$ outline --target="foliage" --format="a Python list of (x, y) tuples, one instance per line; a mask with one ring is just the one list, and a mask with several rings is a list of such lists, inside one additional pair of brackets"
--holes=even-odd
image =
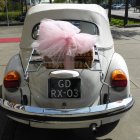
[(139, 24), (140, 26), (140, 22), (137, 22), (129, 20), (128, 22), (128, 26), (129, 25)]
[(102, 1), (100, 0), (90, 0), (92, 4), (93, 3), (98, 3), (98, 4)]
[(54, 3), (62, 3), (66, 2), (66, 0), (54, 0)]
[(3, 11), (5, 7), (5, 0), (0, 0), (0, 11)]
[(8, 6), (7, 4), (8, 8), (8, 11), (17, 11), (21, 9), (21, 3), (19, 1), (17, 2), (13, 0), (7, 0), (8, 2)]
[[(119, 27), (123, 27), (124, 25), (124, 20), (121, 19), (111, 18), (111, 23), (109, 24), (114, 25)], [(140, 26), (140, 22), (132, 21), (133, 20), (128, 20), (128, 24), (126, 25), (134, 25), (139, 24)]]
[(111, 23), (109, 24), (113, 25), (118, 26), (123, 26), (124, 23), (123, 20), (114, 18), (111, 18)]
[(71, 1), (73, 3), (77, 2), (78, 3), (100, 3), (102, 1), (100, 0), (54, 0), (54, 3), (63, 3)]
[[(9, 21), (10, 20), (14, 20), (12, 21), (17, 20), (18, 20), (18, 18), (21, 14), (21, 12), (8, 12)], [(0, 21), (6, 21), (7, 19), (7, 17), (6, 12), (0, 12)]]

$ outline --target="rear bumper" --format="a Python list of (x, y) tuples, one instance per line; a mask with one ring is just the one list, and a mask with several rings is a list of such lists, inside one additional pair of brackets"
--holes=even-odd
[[(118, 118), (127, 111), (133, 106), (134, 102), (133, 98), (131, 97), (119, 101), (110, 103), (107, 105), (101, 105), (88, 107), (84, 108), (74, 109), (52, 109), (35, 107), (29, 106), (25, 106), (18, 104), (14, 104), (6, 100), (0, 99), (0, 110), (1, 110), (7, 115), (13, 118), (16, 118), (22, 120), (28, 121), (41, 123), (46, 122), (49, 124), (51, 124), (52, 129), (53, 127), (53, 125), (59, 124), (58, 128), (60, 127), (62, 128), (64, 124), (65, 124), (67, 128), (75, 128), (74, 124), (81, 124), (82, 127), (86, 127), (87, 123), (86, 125), (85, 122), (88, 122), (88, 126), (89, 124), (94, 122), (94, 123), (106, 120), (106, 124), (107, 123), (111, 122), (110, 116), (111, 118), (115, 118), (115, 116), (118, 116), (116, 120), (121, 118)], [(70, 123), (74, 125), (73, 126), (69, 126)], [(86, 126), (82, 125), (82, 121), (84, 125)], [(44, 127), (47, 128), (47, 127), (48, 126)]]

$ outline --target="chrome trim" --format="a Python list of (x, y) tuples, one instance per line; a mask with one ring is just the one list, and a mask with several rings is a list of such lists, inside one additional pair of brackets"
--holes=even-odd
[(28, 106), (24, 106), (19, 104), (15, 104), (8, 101), (0, 98), (0, 110), (5, 111), (6, 114), (13, 117), (22, 118), (26, 120), (40, 120), (45, 121), (47, 118), (47, 121), (52, 120), (50, 121), (55, 120), (56, 122), (58, 118), (59, 121), (63, 121), (63, 119), (67, 121), (79, 121), (79, 119), (84, 120), (96, 119), (100, 119), (111, 116), (116, 115), (123, 113), (127, 111), (133, 106), (134, 102), (133, 98), (131, 97), (115, 102), (109, 103), (107, 107), (106, 104), (102, 105), (88, 107), (76, 109), (59, 109), (43, 108)]
[[(129, 104), (131, 102), (132, 98), (128, 98), (130, 99), (125, 99), (121, 101), (110, 103), (109, 103), (107, 108), (106, 105), (101, 105), (94, 107), (96, 106), (82, 108), (76, 109), (57, 109), (53, 110), (51, 109), (47, 109), (35, 107), (26, 106), (25, 109), (26, 112), (35, 113), (43, 114), (48, 116), (51, 115), (56, 116), (54, 117), (59, 117), (61, 115), (65, 116), (63, 117), (67, 117), (71, 116), (72, 117), (77, 116), (86, 116), (94, 114), (95, 115), (100, 114), (102, 111), (102, 113), (114, 111), (115, 109), (119, 109), (123, 108)], [(72, 116), (70, 115), (74, 115)]]
[(79, 73), (77, 71), (69, 70), (55, 70), (57, 71), (53, 71), (50, 73), (50, 77), (61, 78), (68, 78), (79, 77)]

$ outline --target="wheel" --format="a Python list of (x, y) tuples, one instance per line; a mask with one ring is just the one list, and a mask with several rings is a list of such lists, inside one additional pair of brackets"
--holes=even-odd
[(14, 137), (18, 123), (8, 118), (7, 117), (7, 121), (4, 128), (3, 129), (3, 134), (2, 132), (0, 140), (14, 140)]
[(2, 85), (0, 85), (0, 99), (2, 96)]

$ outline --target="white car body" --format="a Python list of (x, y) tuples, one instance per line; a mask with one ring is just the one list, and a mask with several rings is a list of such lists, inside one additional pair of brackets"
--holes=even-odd
[[(72, 128), (87, 128), (92, 125), (97, 127), (101, 127), (102, 125), (114, 122), (118, 120), (133, 106), (134, 102), (133, 98), (131, 97), (130, 90), (129, 75), (128, 71), (127, 66), (122, 56), (115, 52), (114, 48), (114, 44), (111, 33), (108, 18), (105, 10), (98, 5), (90, 4), (38, 4), (30, 9), (27, 14), (24, 25), (23, 30), (20, 46), (20, 51), (18, 55), (13, 56), (9, 62), (5, 71), (5, 75), (12, 70), (18, 71), (20, 75), (21, 79), (21, 83), (17, 90), (13, 91), (7, 90), (3, 84), (2, 97), (0, 100), (0, 109), (5, 112), (7, 116), (15, 120), (29, 125), (33, 127), (46, 128), (56, 128), (60, 129), (65, 128), (67, 129)], [(46, 69), (43, 65), (34, 72), (29, 71), (29, 63), (32, 49), (31, 46), (34, 40), (32, 36), (33, 28), (44, 18), (52, 19), (57, 20), (67, 20), (78, 21), (79, 26), (83, 32), (92, 33), (92, 31), (99, 36), (96, 45), (97, 53), (99, 58), (98, 62), (93, 62), (92, 68), (86, 69), (74, 69), (70, 70), (56, 69)], [(81, 93), (80, 98), (49, 98), (48, 93), (49, 86), (48, 85), (48, 79), (52, 77), (58, 78), (62, 79), (58, 81), (60, 86), (68, 85), (67, 81), (60, 78), (68, 79), (77, 77), (81, 79), (81, 83), (80, 87)], [(113, 88), (110, 81), (111, 75), (113, 71), (118, 69), (123, 71), (127, 78), (127, 86), (122, 90), (118, 91)], [(95, 29), (90, 28), (89, 24), (94, 24)], [(35, 69), (36, 65), (33, 64), (32, 68)], [(82, 22), (88, 23), (81, 26)], [(68, 96), (71, 96), (67, 90)]]

